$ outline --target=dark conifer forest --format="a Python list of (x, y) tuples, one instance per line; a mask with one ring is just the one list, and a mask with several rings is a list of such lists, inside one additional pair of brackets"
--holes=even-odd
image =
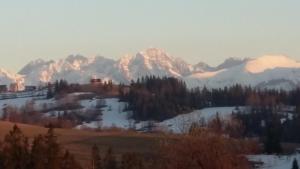
[[(136, 81), (132, 81), (129, 87), (129, 91), (125, 93), (125, 90), (120, 89), (120, 99), (129, 103), (128, 109), (133, 111), (133, 118), (137, 120), (149, 120), (149, 119), (161, 121), (175, 116), (179, 114), (186, 113), (192, 110), (210, 107), (242, 106), (250, 106), (254, 108), (259, 107), (274, 107), (282, 105), (289, 105), (295, 106), (300, 105), (300, 89), (292, 90), (293, 91), (278, 90), (258, 89), (237, 84), (233, 86), (216, 89), (209, 89), (206, 87), (188, 89), (185, 83), (181, 80), (170, 77), (164, 77), (162, 78), (151, 76), (141, 78)], [(120, 84), (120, 88), (125, 87)]]

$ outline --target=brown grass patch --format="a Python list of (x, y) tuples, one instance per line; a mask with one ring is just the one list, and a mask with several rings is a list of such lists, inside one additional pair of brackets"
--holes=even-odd
[[(91, 151), (91, 147), (96, 143), (104, 154), (108, 147), (112, 147), (115, 153), (119, 155), (128, 152), (134, 152), (142, 154), (146, 156), (157, 152), (158, 147), (161, 137), (160, 135), (154, 135), (138, 133), (134, 132), (118, 131), (105, 131), (101, 132), (89, 131), (85, 131), (73, 129), (55, 129), (55, 133), (57, 134), (59, 142), (63, 147), (69, 150), (73, 153), (78, 160), (84, 165), (88, 163), (90, 158)], [(21, 124), (17, 124), (22, 131), (30, 140), (39, 134), (44, 134), (47, 132), (47, 128), (29, 125)], [(4, 136), (11, 130), (14, 124), (9, 122), (0, 122), (0, 140), (3, 140)]]

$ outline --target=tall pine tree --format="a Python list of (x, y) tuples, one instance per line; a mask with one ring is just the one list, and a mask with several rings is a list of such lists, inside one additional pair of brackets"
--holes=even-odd
[(92, 162), (91, 160), (92, 169), (103, 169), (103, 167), (102, 160), (100, 155), (99, 148), (98, 149), (97, 145), (94, 145), (92, 148)]
[(57, 138), (54, 133), (54, 129), (50, 126), (50, 127), (47, 134), (45, 135), (46, 153), (47, 151), (46, 157), (47, 161), (46, 168), (44, 169), (58, 169), (59, 167), (60, 155), (61, 153), (60, 146), (57, 142)]
[(293, 160), (292, 169), (299, 169), (298, 163), (297, 159), (295, 159)]
[(103, 160), (104, 167), (102, 168), (107, 169), (117, 169), (117, 163), (114, 155), (113, 152), (112, 148), (110, 147), (107, 151), (105, 156), (104, 158), (104, 162)]
[(32, 144), (30, 160), (30, 168), (35, 169), (42, 169), (46, 168), (47, 163), (47, 159), (46, 157), (47, 151), (46, 147), (45, 138), (41, 135), (40, 135), (36, 137), (35, 138)]
[(9, 134), (5, 136), (3, 146), (3, 158), (4, 168), (7, 169), (27, 169), (27, 168), (29, 164), (29, 147), (28, 140), (23, 134), (19, 128), (15, 125), (13, 128), (13, 130), (9, 132)]

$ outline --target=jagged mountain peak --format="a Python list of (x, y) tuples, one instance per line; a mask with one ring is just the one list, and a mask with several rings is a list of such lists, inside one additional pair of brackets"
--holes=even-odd
[(31, 61), (29, 64), (33, 65), (45, 63), (46, 61), (44, 59), (38, 58), (38, 59)]
[(151, 59), (163, 59), (165, 58), (170, 59), (171, 57), (170, 55), (166, 53), (167, 52), (162, 49), (156, 48), (149, 48), (143, 51), (138, 52), (136, 56), (139, 57), (145, 57)]
[(192, 66), (188, 64), (184, 61), (182, 59), (176, 58), (170, 55), (161, 49), (155, 48), (149, 48), (145, 50), (140, 52), (135, 55), (126, 55), (120, 59), (117, 66), (120, 70), (121, 74), (123, 74), (125, 78), (129, 80), (131, 79), (135, 79), (139, 77), (150, 75), (163, 76), (170, 76), (181, 77), (187, 74), (191, 73)]
[(3, 74), (10, 74), (12, 73), (7, 70), (2, 68), (0, 68), (0, 69), (0, 73)]
[(113, 69), (116, 61), (99, 56), (90, 57), (86, 57), (82, 55), (77, 54), (75, 55), (70, 55), (65, 58), (60, 59), (56, 61), (50, 61), (36, 62), (35, 64), (31, 63), (27, 64), (19, 73), (22, 74), (26, 77), (26, 84), (29, 85), (52, 82), (56, 80), (63, 79), (67, 80), (71, 83), (85, 83), (89, 82), (90, 78), (93, 77), (105, 78), (114, 79), (111, 72)]
[(245, 63), (250, 59), (248, 58), (244, 58), (244, 59), (242, 58), (234, 57), (230, 57), (228, 58), (222, 63), (216, 67), (216, 70), (226, 69), (229, 68)]
[(0, 68), (0, 85), (8, 85), (12, 83), (17, 83), (21, 89), (22, 87), (23, 89), (24, 84), (24, 80), (23, 76), (14, 73), (9, 71), (2, 68)]
[(64, 60), (70, 63), (76, 62), (77, 60), (77, 62), (80, 61), (88, 61), (88, 58), (80, 54), (74, 54), (76, 55), (73, 54), (71, 55), (70, 55), (65, 59)]
[(131, 57), (131, 59), (136, 61), (137, 62), (143, 62), (146, 66), (150, 66), (148, 64), (168, 64), (171, 62), (181, 61), (184, 62), (183, 60), (179, 60), (179, 59), (172, 56), (166, 52), (162, 49), (156, 48), (149, 48), (147, 49), (139, 52), (135, 55)]
[(41, 67), (46, 66), (44, 65), (49, 65), (55, 62), (56, 61), (50, 60), (51, 61), (46, 61), (42, 59), (38, 59), (34, 60), (25, 65), (18, 73), (18, 74), (25, 75), (32, 72), (34, 70), (36, 70), (40, 68)]
[(160, 48), (150, 47), (151, 48), (146, 48), (146, 49), (139, 52), (138, 53), (150, 55), (155, 56), (156, 55), (165, 54), (166, 52), (166, 51)]
[[(183, 63), (187, 64), (184, 60), (178, 57), (175, 57), (168, 53), (164, 50), (159, 48), (148, 48), (143, 51), (138, 52), (135, 56), (131, 56), (131, 58), (140, 59), (145, 61), (149, 60), (160, 63), (168, 62), (172, 62)], [(130, 55), (129, 56), (130, 58)]]
[(200, 62), (194, 65), (193, 66), (193, 73), (200, 73), (214, 71), (215, 69), (216, 68), (212, 67), (209, 65), (203, 62)]

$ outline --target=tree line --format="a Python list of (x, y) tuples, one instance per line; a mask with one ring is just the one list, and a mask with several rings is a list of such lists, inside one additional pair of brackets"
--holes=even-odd
[(128, 103), (127, 109), (132, 110), (132, 117), (136, 120), (156, 120), (161, 121), (192, 110), (210, 107), (239, 106), (247, 106), (258, 107), (262, 105), (270, 106), (277, 105), (292, 105), (296, 106), (300, 105), (300, 88), (291, 91), (266, 89), (257, 89), (249, 86), (235, 85), (227, 87), (215, 89), (209, 89), (205, 86), (201, 88), (199, 87), (188, 89), (184, 81), (171, 77), (164, 77), (146, 76), (148, 77), (143, 77), (131, 82), (128, 88), (120, 84), (120, 100)]
[(49, 83), (47, 86), (47, 98), (51, 98), (55, 97), (58, 98), (64, 96), (65, 94), (77, 92), (92, 92), (96, 94), (107, 95), (114, 95), (114, 91), (118, 91), (117, 89), (118, 87), (117, 86), (113, 84), (112, 80), (105, 81), (103, 82), (99, 79), (100, 81), (97, 83), (83, 84), (72, 83), (68, 83), (68, 81), (61, 79), (62, 80), (57, 80), (53, 83)]
[(283, 142), (296, 143), (300, 143), (300, 138), (298, 130), (300, 126), (300, 115), (299, 108), (295, 108), (289, 112), (284, 112), (288, 110), (281, 109), (278, 105), (263, 105), (259, 106), (250, 108), (247, 113), (242, 111), (240, 112), (233, 113), (233, 117), (238, 120), (243, 124), (242, 131), (242, 137), (255, 137), (259, 138), (264, 145), (264, 151), (271, 154), (274, 153), (282, 153), (283, 151), (281, 144)]

